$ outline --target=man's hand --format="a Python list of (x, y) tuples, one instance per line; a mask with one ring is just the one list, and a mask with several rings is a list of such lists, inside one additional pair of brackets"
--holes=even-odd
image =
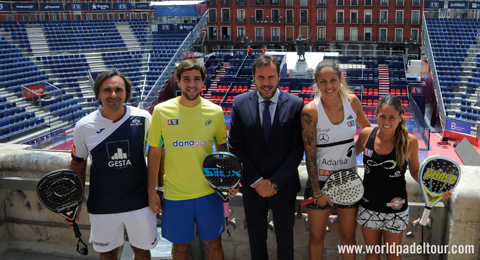
[[(77, 214), (75, 220), (74, 220), (77, 225), (79, 222), (79, 216), (81, 212), (82, 206), (80, 205), (78, 209)], [(70, 229), (72, 230), (74, 229), (73, 226), (73, 222), (65, 218), (65, 222)], [(70, 216), (72, 213), (73, 215), (73, 211), (68, 212), (66, 214)]]
[(161, 201), (159, 196), (156, 191), (153, 193), (149, 193), (149, 206), (152, 212), (157, 214), (161, 214)]
[(268, 180), (263, 179), (253, 186), (253, 187), (257, 192), (260, 196), (265, 197), (270, 197), (276, 194), (277, 192), (277, 190), (272, 187)]

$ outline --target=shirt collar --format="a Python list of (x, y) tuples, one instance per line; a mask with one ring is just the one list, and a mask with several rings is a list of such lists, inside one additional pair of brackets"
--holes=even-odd
[[(280, 93), (280, 91), (278, 87), (277, 87), (276, 91), (273, 97), (269, 99), (272, 103), (273, 104), (277, 104), (278, 102), (279, 97)], [(258, 91), (257, 90), (258, 102), (261, 103), (266, 100), (264, 99), (260, 96), (260, 95)]]

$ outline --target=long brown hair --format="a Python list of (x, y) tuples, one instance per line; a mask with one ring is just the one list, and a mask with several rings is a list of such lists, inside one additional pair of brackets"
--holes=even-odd
[(401, 122), (398, 125), (395, 131), (395, 139), (394, 143), (395, 147), (397, 165), (401, 168), (405, 167), (404, 163), (410, 161), (407, 157), (409, 147), (408, 130), (406, 123), (404, 110), (402, 106), (401, 101), (397, 96), (388, 95), (379, 99), (379, 101), (376, 110), (377, 116), (379, 110), (382, 106), (387, 105), (391, 106), (398, 111), (401, 118)]

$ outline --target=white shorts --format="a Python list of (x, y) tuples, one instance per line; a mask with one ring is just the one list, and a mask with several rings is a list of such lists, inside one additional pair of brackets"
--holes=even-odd
[(357, 223), (363, 226), (376, 230), (385, 230), (391, 233), (401, 233), (408, 227), (409, 217), (409, 207), (404, 211), (396, 213), (382, 213), (366, 209), (359, 205), (357, 216)]
[(111, 251), (124, 244), (124, 229), (126, 228), (130, 244), (138, 249), (149, 250), (155, 248), (160, 238), (157, 229), (157, 225), (156, 214), (151, 211), (149, 207), (146, 207), (142, 209), (122, 213), (110, 214), (89, 214), (91, 224), (90, 241), (93, 245), (95, 251), (102, 253)]

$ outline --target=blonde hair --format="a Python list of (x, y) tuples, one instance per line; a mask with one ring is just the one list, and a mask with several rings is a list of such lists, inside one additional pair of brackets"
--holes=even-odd
[(351, 102), (350, 91), (348, 85), (346, 81), (342, 76), (342, 71), (340, 67), (339, 63), (333, 60), (326, 59), (318, 63), (315, 70), (315, 83), (312, 87), (316, 90), (315, 98), (321, 98), (321, 92), (318, 87), (317, 85), (317, 81), (318, 75), (323, 68), (327, 67), (331, 67), (335, 69), (340, 80), (340, 84), (339, 93), (341, 97), (345, 98), (350, 102)]
[(407, 156), (409, 148), (408, 129), (405, 118), (405, 113), (400, 100), (397, 96), (388, 95), (379, 99), (379, 101), (376, 109), (377, 115), (379, 110), (382, 106), (387, 105), (391, 106), (400, 113), (401, 121), (398, 125), (395, 131), (395, 139), (394, 143), (395, 147), (397, 165), (401, 168), (405, 167), (404, 163), (409, 161), (409, 157), (408, 159)]

